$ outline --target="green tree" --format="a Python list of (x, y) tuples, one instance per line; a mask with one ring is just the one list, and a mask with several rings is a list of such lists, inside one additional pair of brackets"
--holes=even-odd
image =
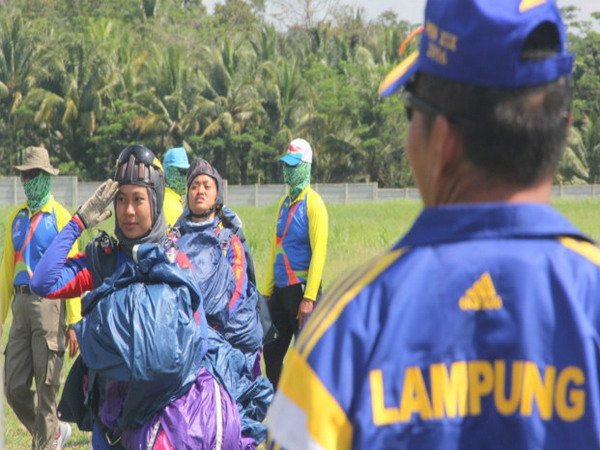
[(573, 127), (570, 132), (567, 142), (567, 148), (560, 165), (558, 181), (564, 181), (571, 182), (576, 179), (580, 179), (592, 184), (600, 183), (600, 115), (589, 116), (584, 118), (580, 129)]
[[(207, 48), (204, 67), (199, 76), (199, 87), (204, 101), (201, 110), (203, 119), (202, 134), (208, 141), (219, 137), (225, 145), (213, 149), (213, 161), (220, 173), (231, 181), (239, 181), (242, 174), (247, 174), (247, 157), (252, 147), (252, 139), (234, 139), (246, 133), (250, 128), (261, 123), (264, 113), (254, 81), (255, 55), (250, 45), (236, 44), (227, 39), (216, 49)], [(228, 161), (231, 155), (233, 159), (233, 165)]]
[(112, 22), (102, 19), (90, 21), (83, 35), (61, 35), (66, 41), (53, 46), (56, 50), (47, 54), (43, 62), (43, 74), (38, 77), (38, 87), (30, 91), (25, 101), (28, 108), (36, 110), (34, 121), (46, 131), (44, 139), (62, 160), (74, 162), (74, 170), (85, 177), (94, 177), (94, 167), (89, 166), (90, 156), (95, 151), (91, 139), (96, 130), (98, 122), (105, 107), (110, 104), (114, 87), (119, 83), (119, 73), (114, 63), (115, 47), (115, 39)]
[(39, 52), (39, 45), (32, 39), (30, 27), (26, 26), (20, 17), (9, 16), (2, 19), (0, 24), (0, 132), (2, 145), (0, 145), (0, 158), (4, 163), (1, 170), (4, 174), (15, 164), (19, 162), (20, 149), (36, 142), (28, 142), (27, 130), (31, 128), (31, 123), (25, 113), (18, 109), (34, 83), (36, 68), (34, 63)]
[(147, 70), (148, 74), (144, 89), (137, 92), (134, 98), (143, 113), (135, 119), (135, 125), (142, 136), (157, 137), (159, 146), (165, 149), (170, 147), (183, 145), (184, 141), (191, 135), (199, 132), (200, 124), (198, 117), (199, 112), (205, 105), (205, 100), (201, 97), (197, 87), (197, 79), (194, 75), (193, 70), (186, 62), (184, 53), (180, 48), (172, 47), (165, 49), (156, 47), (154, 52), (152, 60), (148, 62)]

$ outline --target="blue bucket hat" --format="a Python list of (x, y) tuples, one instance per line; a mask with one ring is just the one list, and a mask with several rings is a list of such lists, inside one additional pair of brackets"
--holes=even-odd
[[(496, 88), (516, 88), (549, 83), (571, 73), (573, 64), (573, 54), (567, 51), (566, 33), (559, 9), (554, 0), (428, 0), (425, 10), (425, 23), (418, 50), (412, 53), (388, 74), (380, 85), (379, 92), (381, 98), (390, 95), (406, 83), (417, 72), (423, 72), (450, 80), (483, 87)], [(543, 23), (555, 26), (559, 36), (560, 47), (556, 55), (537, 60), (525, 60), (521, 58), (521, 50), (529, 34)]]
[(190, 166), (186, 150), (182, 147), (176, 147), (168, 150), (165, 154), (163, 160), (163, 167), (166, 173), (167, 168), (171, 166), (176, 167), (182, 169), (188, 169)]

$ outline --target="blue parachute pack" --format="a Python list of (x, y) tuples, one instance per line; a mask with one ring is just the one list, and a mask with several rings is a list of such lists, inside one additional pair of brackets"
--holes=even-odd
[[(109, 379), (117, 381), (126, 381), (130, 383), (119, 424), (122, 429), (141, 424), (168, 403), (185, 393), (198, 374), (207, 350), (207, 326), (202, 309), (202, 296), (193, 278), (168, 259), (164, 249), (156, 245), (144, 244), (137, 248), (137, 263), (129, 262), (119, 266), (113, 276), (83, 298), (82, 303), (83, 320), (74, 325), (80, 345), (82, 358), (87, 367)], [(194, 316), (195, 311), (199, 311), (200, 323), (196, 323)]]
[[(208, 326), (204, 315), (202, 295), (192, 271), (174, 262), (178, 255), (171, 242), (158, 244), (144, 244), (137, 247), (134, 253), (134, 260), (117, 264), (117, 257), (116, 246), (114, 240), (102, 236), (86, 247), (87, 256), (99, 267), (117, 267), (113, 275), (104, 278), (101, 269), (95, 271), (105, 282), (82, 299), (83, 318), (75, 327), (79, 342), (85, 371), (89, 371), (91, 389), (98, 374), (105, 379), (128, 382), (127, 392), (118, 421), (118, 428), (122, 430), (142, 425), (165, 406), (186, 393), (204, 366), (219, 381), (237, 404), (243, 434), (261, 442), (266, 436), (266, 428), (262, 423), (273, 394), (272, 385), (263, 377), (254, 378), (246, 366), (244, 356)], [(94, 398), (85, 400), (93, 410)], [(70, 407), (75, 404), (84, 402), (79, 400), (70, 402)]]
[[(220, 295), (211, 295), (205, 291), (205, 309), (209, 322), (225, 326), (219, 330), (224, 337), (236, 347), (245, 352), (252, 351), (257, 348), (260, 343), (269, 343), (277, 337), (277, 331), (272, 322), (267, 303), (256, 287), (256, 274), (252, 255), (242, 227), (242, 222), (235, 212), (225, 205), (219, 213), (219, 220), (223, 226), (217, 234), (212, 233), (195, 233), (191, 243), (185, 235), (189, 226), (194, 224), (186, 224), (187, 208), (175, 226), (186, 241), (186, 253), (195, 261), (204, 260), (193, 254), (209, 248), (217, 248), (226, 256), (233, 235), (238, 237), (243, 247), (246, 263), (247, 287), (243, 304), (232, 307), (229, 318), (221, 305), (217, 301)], [(204, 283), (206, 290), (213, 292), (218, 292), (225, 289), (224, 285), (229, 282), (226, 267), (218, 271), (218, 266), (226, 262), (217, 254), (211, 255), (212, 266), (205, 270), (205, 274), (219, 272), (219, 276), (207, 278), (209, 283)], [(258, 323), (256, 323), (256, 311), (258, 315)]]

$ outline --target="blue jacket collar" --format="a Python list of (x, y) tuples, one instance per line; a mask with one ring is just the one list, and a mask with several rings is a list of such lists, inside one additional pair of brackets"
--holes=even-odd
[(406, 235), (394, 247), (432, 245), (457, 241), (480, 239), (516, 238), (553, 238), (557, 236), (568, 236), (593, 242), (590, 238), (586, 236), (549, 205), (543, 204), (527, 204), (488, 203), (484, 204), (471, 204), (449, 205), (424, 209)]

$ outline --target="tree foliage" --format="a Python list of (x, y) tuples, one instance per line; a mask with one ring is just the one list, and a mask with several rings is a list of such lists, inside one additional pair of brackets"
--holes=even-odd
[[(374, 21), (367, 21), (365, 11), (344, 6), (337, 0), (280, 0), (286, 12), (276, 26), (265, 20), (265, 0), (222, 0), (209, 15), (201, 0), (15, 0), (0, 3), (0, 121), (0, 174), (11, 173), (11, 166), (19, 162), (21, 150), (28, 145), (41, 144), (49, 148), (53, 161), (64, 171), (92, 181), (110, 176), (117, 153), (132, 141), (145, 144), (161, 156), (170, 146), (186, 146), (193, 156), (209, 158), (231, 183), (282, 182), (277, 159), (293, 137), (304, 137), (312, 143), (315, 153), (313, 173), (316, 182), (376, 181), (382, 186), (406, 186), (414, 182), (404, 156), (404, 138), (407, 126), (399, 97), (380, 101), (376, 88), (386, 72), (399, 61), (398, 47), (416, 26), (401, 20), (389, 10)], [(600, 13), (580, 22), (573, 7), (563, 11), (570, 23), (572, 49), (577, 55), (574, 76), (574, 127), (559, 179), (563, 182), (597, 182), (600, 176), (598, 133), (600, 110)]]

